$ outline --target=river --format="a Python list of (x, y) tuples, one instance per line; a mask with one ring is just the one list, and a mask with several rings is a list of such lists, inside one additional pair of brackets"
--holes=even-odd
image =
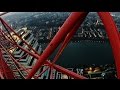
[[(70, 42), (68, 45), (64, 50), (62, 54), (56, 63), (64, 67), (78, 67), (83, 64), (85, 65), (88, 64), (88, 65), (92, 64), (101, 65), (110, 64), (114, 64), (114, 60), (111, 47), (109, 43), (110, 42), (95, 42), (85, 41), (81, 41), (76, 43)], [(59, 49), (56, 49), (54, 53), (48, 58), (51, 60), (53, 60), (54, 55), (55, 57), (56, 51)], [(44, 43), (42, 46), (46, 47), (46, 46)]]

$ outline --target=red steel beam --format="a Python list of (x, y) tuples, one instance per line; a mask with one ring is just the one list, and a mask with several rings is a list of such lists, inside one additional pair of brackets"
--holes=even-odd
[(0, 79), (4, 79), (1, 69), (0, 72)]
[(8, 36), (7, 33), (3, 32), (3, 30), (1, 28), (0, 31), (2, 34), (3, 36), (3, 33), (6, 38), (7, 36), (7, 40), (8, 39), (13, 42), (15, 42), (11, 40)]
[[(87, 78), (81, 75), (79, 75), (71, 71), (60, 66), (49, 62), (50, 61), (46, 61), (46, 63), (50, 66), (51, 66), (58, 71), (70, 76), (75, 78), (76, 79), (87, 79)], [(48, 70), (49, 67), (48, 67), (44, 70), (37, 76), (34, 78), (36, 79), (42, 75), (46, 70)], [(52, 79), (52, 78), (51, 77), (51, 79)]]
[(28, 54), (27, 52), (26, 54), (19, 58), (17, 61), (18, 62), (23, 58), (27, 56)]
[[(40, 57), (37, 55), (35, 55), (26, 50), (25, 51), (25, 52), (35, 57), (36, 58)], [(47, 69), (45, 71), (41, 73), (41, 74), (45, 72)], [(19, 45), (18, 46), (19, 48)], [(21, 49), (22, 49), (22, 48), (21, 47)], [(67, 73), (66, 72), (66, 74), (67, 74)], [(40, 76), (40, 75), (39, 74), (39, 76)]]
[[(117, 28), (111, 17), (109, 13), (106, 13), (100, 12), (98, 13), (104, 24), (109, 38), (110, 38), (110, 42), (112, 47), (115, 60), (116, 65), (117, 73), (118, 78), (120, 79), (120, 49), (119, 51), (120, 47), (120, 42), (118, 38), (119, 38)], [(55, 68), (59, 71), (66, 73), (70, 74), (69, 70), (66, 72), (65, 71), (67, 70), (63, 69), (64, 68), (57, 65), (53, 65), (54, 67)], [(50, 44), (49, 44), (48, 48), (50, 45), (54, 45), (52, 43)], [(73, 75), (74, 78), (76, 75), (71, 74)], [(116, 38), (116, 40), (113, 39)], [(69, 40), (68, 41), (69, 43)], [(38, 56), (37, 57), (38, 59)]]
[(117, 33), (119, 33), (115, 23), (109, 12), (98, 12), (98, 14), (100, 17), (105, 27), (105, 29), (109, 38), (113, 53), (115, 61), (116, 68), (117, 72), (117, 76), (119, 80), (120, 78), (120, 43), (119, 34)]
[(2, 24), (7, 32), (7, 35), (9, 35), (9, 38), (15, 42), (15, 41), (12, 36), (11, 34), (4, 24), (5, 23), (1, 21)]
[(14, 32), (14, 34), (20, 38), (25, 44), (37, 54), (39, 55), (37, 51), (36, 53), (36, 50), (35, 50), (24, 40), (11, 28), (1, 17), (0, 20), (0, 21), (9, 28), (10, 31)]
[[(31, 69), (32, 68), (27, 68), (25, 69), (19, 68), (20, 71), (27, 71)], [(13, 72), (17, 72), (19, 70), (12, 70)]]
[(51, 66), (50, 69), (50, 79), (53, 79), (53, 66)]
[[(28, 54), (32, 56), (33, 56), (33, 57), (38, 59), (40, 57), (36, 54), (32, 53), (27, 50), (23, 48), (19, 45), (18, 44), (11, 41), (7, 38), (5, 36), (1, 30), (1, 33), (5, 39), (6, 39), (11, 43), (16, 45), (16, 47), (18, 47), (24, 51)], [(17, 62), (13, 57), (13, 54), (12, 57), (10, 56), (12, 59), (13, 60), (15, 60), (13, 61), (19, 65), (19, 66), (25, 70), (27, 70)], [(11, 55), (10, 52), (9, 55)], [(27, 73), (29, 73), (28, 71)], [(4, 47), (4, 49), (5, 49), (5, 48)]]
[(39, 77), (50, 68), (48, 67), (44, 70), (37, 76), (34, 78), (37, 79)]
[[(74, 27), (67, 35), (65, 38), (65, 39), (62, 44), (57, 53), (53, 61), (52, 62), (53, 65), (58, 59), (62, 53), (64, 49), (68, 44), (73, 36), (76, 32), (80, 26), (81, 24), (80, 19), (78, 22)], [(53, 72), (53, 67), (51, 65), (51, 70), (50, 79), (53, 79), (53, 75), (52, 70)], [(87, 15), (87, 12), (85, 16), (83, 17), (85, 18), (81, 18), (84, 20)]]
[(55, 64), (53, 64), (48, 61), (45, 62), (49, 64), (50, 64), (54, 67), (53, 68), (60, 72), (62, 72), (62, 73), (74, 78), (75, 79), (87, 79), (87, 78), (76, 73), (67, 69)]
[(32, 78), (32, 77), (42, 65), (42, 64), (46, 63), (45, 62), (48, 58), (54, 51), (58, 46), (61, 42), (61, 40), (63, 40), (66, 35), (70, 32), (70, 30), (74, 29), (73, 28), (79, 20), (80, 20), (82, 24), (83, 20), (82, 22), (81, 18), (84, 18), (84, 15), (86, 15), (86, 12), (73, 12), (64, 23), (60, 29), (49, 44), (45, 50), (39, 58), (38, 61), (34, 64), (36, 65), (32, 67), (34, 68), (30, 71), (30, 73), (27, 78), (28, 79)]
[[(15, 46), (21, 49), (30, 55), (38, 59), (39, 58), (38, 54), (33, 53), (25, 49), (16, 43), (13, 42), (6, 38), (4, 34), (1, 32), (1, 33), (4, 37), (5, 38), (11, 43), (17, 45)], [(1, 30), (0, 29), (0, 31), (1, 31)]]
[[(20, 46), (19, 48), (21, 48)], [(28, 52), (27, 51), (27, 53), (28, 53)], [(33, 56), (34, 56), (34, 55), (33, 54)]]
[(17, 45), (18, 47), (27, 53), (35, 58), (39, 58), (39, 55), (31, 52), (23, 48), (19, 45)]
[(0, 48), (0, 78), (3, 79), (4, 79), (3, 72), (2, 59), (2, 53)]
[(82, 19), (81, 17), (81, 20), (80, 22), (80, 20), (79, 20), (72, 30), (71, 30), (65, 38), (65, 39), (62, 44), (55, 57), (52, 63), (55, 63), (58, 59), (62, 53), (64, 49), (68, 44), (73, 36), (76, 32), (80, 26), (81, 24), (81, 22), (82, 20), (83, 21), (87, 15), (87, 12)]
[[(26, 69), (28, 68), (26, 68), (17, 61), (12, 54), (1, 45), (1, 46), (4, 50), (9, 56), (14, 63), (18, 65), (19, 65), (19, 67), (26, 71), (28, 73), (29, 73)], [(20, 71), (19, 68), (18, 69), (17, 67), (18, 71)]]
[(14, 75), (10, 68), (9, 67), (4, 60), (2, 56), (2, 53), (0, 48), (0, 63), (3, 73), (3, 77), (6, 79), (14, 79)]

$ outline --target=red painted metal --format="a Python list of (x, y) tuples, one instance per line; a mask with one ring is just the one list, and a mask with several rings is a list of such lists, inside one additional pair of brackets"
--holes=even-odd
[(23, 58), (29, 54), (27, 52), (26, 54), (22, 56), (22, 57), (17, 60), (18, 61), (19, 61)]
[(39, 55), (38, 52), (37, 52), (24, 40), (11, 28), (1, 17), (0, 20), (4, 25), (5, 26), (9, 29), (7, 30), (10, 30), (12, 32), (22, 40), (27, 46), (37, 54)]
[(12, 36), (11, 34), (5, 25), (3, 21), (1, 21), (1, 22), (4, 27), (6, 32), (9, 36), (9, 40), (10, 38), (14, 43), (15, 41)]
[(1, 69), (0, 72), (0, 79), (4, 79)]
[[(84, 20), (86, 16), (89, 13), (85, 12), (73, 12), (68, 18), (57, 33), (47, 47), (41, 55), (40, 55), (24, 40), (5, 22), (1, 17), (0, 20), (5, 27), (9, 30), (11, 30), (7, 32), (9, 33), (5, 33), (3, 30), (0, 32), (6, 40), (5, 42), (1, 42), (5, 45), (7, 43), (9, 43), (15, 46), (10, 46), (14, 48), (16, 47), (20, 48), (23, 51), (27, 53), (22, 57), (18, 59), (18, 61), (15, 59), (13, 55), (9, 52), (7, 51), (11, 49), (7, 49), (2, 46), (0, 46), (3, 50), (4, 49), (9, 56), (12, 60), (13, 62), (19, 66), (18, 69), (12, 71), (15, 71), (19, 71), (23, 70), (27, 72), (28, 74), (28, 76), (24, 78), (27, 79), (34, 78), (36, 79), (42, 75), (47, 69), (51, 67), (53, 69), (55, 69), (60, 72), (74, 78), (75, 79), (87, 79), (86, 77), (76, 74), (76, 73), (66, 69), (58, 65), (54, 64), (57, 61), (64, 49), (67, 45), (72, 37), (75, 33)], [(113, 51), (113, 55), (114, 55), (117, 72), (117, 76), (119, 80), (120, 78), (120, 40), (119, 33), (115, 24), (112, 18), (108, 12), (98, 12), (98, 14), (102, 20), (109, 38), (110, 39), (110, 43)], [(8, 79), (9, 78), (15, 78), (13, 74), (13, 73), (9, 68), (5, 61), (4, 61), (2, 57), (2, 53), (0, 52), (1, 57), (0, 58), (0, 66), (1, 64), (2, 68), (0, 68), (0, 78), (2, 78), (3, 80), (4, 77)], [(28, 54), (32, 56), (37, 59), (38, 59), (34, 66), (33, 66), (31, 71), (29, 72), (28, 70), (30, 69), (25, 68), (18, 62), (19, 60), (26, 56)], [(22, 40), (29, 48), (30, 49), (34, 51), (34, 53), (33, 53), (19, 45), (13, 40), (10, 39), (7, 34), (11, 35), (10, 34), (10, 32), (12, 32)], [(48, 61), (49, 56), (50, 56), (61, 43), (62, 42), (62, 44), (58, 51), (58, 52), (52, 62)], [(44, 64), (48, 65), (48, 68), (47, 68), (38, 75), (35, 75), (35, 74), (42, 65), (44, 65)], [(52, 71), (51, 69), (51, 79), (53, 79)], [(65, 39), (63, 42), (62, 41), (64, 39)], [(12, 36), (11, 37), (12, 39)], [(6, 67), (8, 68), (5, 68)]]
[(2, 55), (1, 48), (0, 50), (0, 62), (1, 68), (1, 72), (3, 72), (3, 74), (1, 73), (4, 78), (7, 79), (14, 79), (14, 75), (10, 68), (9, 67), (4, 60)]
[(39, 75), (35, 77), (37, 79), (39, 77), (50, 68), (48, 66), (46, 69), (42, 71)]
[(55, 57), (53, 61), (51, 62), (54, 63), (58, 60), (58, 59), (62, 53), (64, 49), (68, 44), (71, 39), (76, 32), (80, 26), (82, 22), (80, 21), (83, 21), (87, 15), (89, 13), (83, 14), (85, 15), (81, 18), (82, 19), (78, 21), (74, 27), (67, 35), (65, 38), (65, 39), (62, 44)]
[[(62, 53), (64, 49), (68, 44), (71, 39), (76, 32), (80, 26), (81, 25), (81, 21), (83, 21), (87, 15), (87, 13), (86, 13), (81, 20), (78, 21), (78, 22), (74, 27), (67, 35), (65, 38), (65, 39), (62, 44), (57, 53), (53, 61), (52, 62), (53, 65), (58, 59)], [(51, 65), (51, 72), (50, 79), (53, 79), (53, 75), (52, 70), (53, 72), (53, 67)]]
[[(87, 13), (83, 12), (73, 12), (68, 18), (57, 33), (54, 37), (50, 43), (39, 58), (39, 59), (36, 63), (34, 67), (33, 65), (33, 68), (27, 78), (28, 79), (32, 78), (32, 77), (37, 71), (41, 66), (54, 51), (58, 46), (61, 42), (61, 41), (70, 31), (70, 30), (74, 29), (72, 28), (76, 25), (76, 21), (77, 23), (82, 17), (83, 19), (83, 16)], [(81, 22), (83, 22), (82, 20)]]
[(50, 79), (53, 79), (53, 67), (51, 65), (50, 70), (51, 68), (50, 75)]
[(0, 78), (3, 79), (4, 79), (3, 73), (2, 60), (2, 53), (0, 48)]
[(87, 79), (87, 78), (78, 74), (67, 69), (55, 64), (53, 64), (48, 61), (47, 62), (47, 63), (52, 65), (53, 68), (60, 72), (62, 72), (62, 73), (74, 78), (75, 79)]
[[(55, 57), (53, 61), (52, 60), (52, 64), (53, 64), (57, 61), (64, 49), (67, 45), (72, 37), (76, 32), (80, 26), (81, 22), (79, 21), (76, 25), (68, 34), (65, 38), (65, 39), (62, 44)], [(42, 75), (49, 67), (47, 68), (38, 75), (38, 77)], [(53, 78), (52, 75), (53, 77), (52, 73), (52, 69), (53, 67), (51, 65), (51, 73), (50, 77), (52, 77), (49, 79), (53, 79)], [(82, 19), (84, 19), (83, 17)], [(87, 15), (87, 14), (86, 13), (86, 15)], [(85, 17), (85, 16), (84, 15), (84, 17)]]
[[(36, 57), (34, 58), (39, 58), (38, 54), (33, 53), (28, 50), (25, 49), (21, 46), (16, 43), (14, 43), (7, 38), (5, 36), (2, 32), (1, 33), (5, 39), (9, 41), (11, 43), (15, 45), (17, 46), (15, 47), (17, 47), (24, 51), (30, 55)], [(1, 31), (1, 30), (0, 29), (0, 31)]]
[(15, 42), (10, 39), (12, 38), (9, 38), (7, 33), (5, 33), (1, 28), (0, 30), (1, 34), (12, 42), (15, 43)]
[[(17, 71), (21, 73), (20, 69), (22, 68), (25, 72), (26, 70), (26, 73), (29, 73), (24, 66), (23, 66), (17, 62), (17, 61), (10, 52), (8, 52), (1, 44), (1, 46), (4, 50), (9, 56), (9, 57), (14, 64), (15, 66), (19, 66), (15, 68), (17, 69)], [(25, 78), (23, 74), (22, 76)], [(12, 70), (11, 69), (11, 71), (12, 71)]]
[(112, 17), (111, 16), (109, 12), (99, 12), (98, 14), (103, 22), (103, 23), (105, 27), (105, 29), (109, 38), (110, 42), (113, 52), (113, 53), (115, 60), (116, 67), (118, 79), (120, 79), (120, 43), (119, 34), (117, 33), (119, 33), (117, 28)]

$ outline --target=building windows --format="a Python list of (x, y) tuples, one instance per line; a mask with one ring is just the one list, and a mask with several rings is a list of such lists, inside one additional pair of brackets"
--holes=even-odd
[(24, 43), (21, 41), (19, 45), (22, 46), (23, 46)]
[(29, 38), (31, 34), (30, 33), (23, 38), (26, 40)]

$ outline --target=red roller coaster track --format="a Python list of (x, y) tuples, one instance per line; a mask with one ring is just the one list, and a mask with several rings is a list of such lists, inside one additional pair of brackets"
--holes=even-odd
[[(55, 69), (60, 72), (74, 78), (75, 79), (87, 79), (87, 78), (69, 70), (65, 68), (55, 64), (55, 62), (56, 62), (63, 51), (65, 47), (66, 47), (73, 36), (87, 16), (88, 12), (72, 12), (68, 18), (66, 20), (62, 26), (51, 41), (46, 48), (42, 54), (40, 55), (24, 40), (5, 22), (1, 17), (0, 20), (5, 29), (5, 30), (0, 29), (0, 51), (0, 78), (3, 79), (17, 79), (17, 76), (13, 73), (15, 72), (19, 72), (23, 78), (24, 79), (30, 79), (32, 78), (37, 79), (49, 68), (51, 69), (51, 73), (53, 69)], [(119, 32), (112, 17), (109, 12), (98, 12), (98, 14), (103, 23), (111, 45), (114, 57), (117, 73), (117, 78), (120, 79), (120, 41)], [(26, 56), (25, 55), (29, 55), (37, 59), (37, 61), (34, 66), (30, 68), (26, 67), (25, 66), (20, 64), (18, 60), (16, 60), (13, 54), (9, 51), (12, 48), (19, 48), (26, 53), (24, 56), (20, 58), (19, 59), (19, 60)], [(28, 50), (17, 44), (15, 40), (13, 38), (11, 34), (12, 33), (13, 33), (21, 39), (24, 43), (32, 52), (31, 52)], [(61, 43), (61, 46), (58, 51), (54, 59), (50, 62), (48, 59), (49, 57), (55, 50)], [(44, 66), (42, 65), (47, 65), (48, 67), (40, 73), (38, 74), (36, 74), (40, 67)], [(3, 50), (9, 57), (8, 59), (3, 58)], [(16, 68), (13, 70), (10, 69), (10, 67), (13, 63), (14, 64)], [(23, 75), (21, 72), (22, 69), (26, 74), (27, 75)], [(12, 64), (8, 66), (8, 62), (12, 62)], [(52, 76), (52, 72), (50, 78), (53, 79)], [(9, 47), (6, 46), (9, 45)], [(6, 29), (6, 33), (5, 31)]]

